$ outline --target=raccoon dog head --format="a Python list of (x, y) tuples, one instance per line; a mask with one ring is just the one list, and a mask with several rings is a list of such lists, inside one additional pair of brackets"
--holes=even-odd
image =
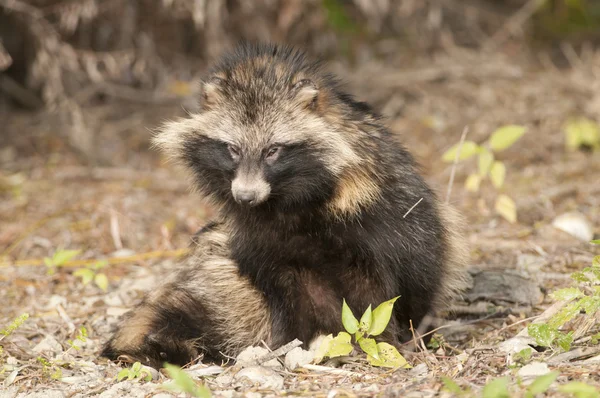
[[(340, 196), (339, 182), (354, 170), (364, 170), (363, 161), (355, 149), (359, 137), (352, 134), (353, 129), (352, 118), (358, 118), (355, 110), (348, 106), (349, 97), (339, 94), (334, 79), (320, 71), (318, 64), (310, 62), (299, 51), (270, 45), (242, 45), (221, 60), (204, 83), (201, 110), (188, 118), (167, 123), (154, 138), (154, 143), (169, 155), (189, 168), (195, 177), (195, 184), (200, 192), (219, 204), (250, 208), (262, 207), (292, 210), (334, 201)], [(341, 202), (349, 202), (345, 196)], [(355, 174), (350, 180), (357, 180)]]

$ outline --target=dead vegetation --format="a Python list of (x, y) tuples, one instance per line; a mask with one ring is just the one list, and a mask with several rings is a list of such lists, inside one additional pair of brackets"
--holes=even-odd
[[(148, 130), (161, 121), (194, 109), (195, 82), (220, 49), (240, 38), (285, 38), (331, 60), (330, 67), (348, 82), (349, 89), (384, 112), (389, 124), (421, 162), (429, 180), (445, 195), (452, 167), (442, 161), (442, 154), (459, 140), (466, 125), (469, 140), (482, 144), (496, 128), (509, 124), (525, 125), (527, 132), (517, 144), (498, 155), (508, 169), (503, 191), (516, 201), (518, 220), (512, 225), (494, 212), (495, 190), (485, 186), (476, 194), (464, 190), (465, 178), (477, 169), (476, 161), (458, 164), (450, 199), (468, 218), (474, 287), (440, 320), (434, 347), (406, 350), (405, 357), (414, 368), (393, 371), (371, 367), (360, 357), (291, 369), (279, 363), (223, 369), (206, 364), (193, 367), (189, 374), (203, 380), (216, 396), (300, 395), (305, 396), (457, 396), (460, 389), (479, 396), (489, 383), (505, 376), (510, 380), (511, 396), (524, 396), (533, 377), (558, 371), (547, 396), (569, 396), (558, 387), (578, 380), (599, 388), (598, 313), (576, 314), (560, 331), (573, 333), (570, 349), (541, 347), (528, 333), (530, 323), (546, 324), (573, 300), (553, 300), (552, 291), (576, 285), (569, 275), (591, 266), (600, 249), (557, 228), (557, 217), (578, 212), (568, 220), (580, 230), (586, 223), (596, 240), (600, 231), (600, 156), (588, 148), (566, 149), (565, 123), (577, 116), (600, 122), (600, 52), (591, 44), (533, 48), (524, 40), (531, 27), (533, 1), (476, 2), (472, 1), (353, 1), (347, 8), (353, 24), (329, 17), (339, 2), (259, 1), (49, 1), (0, 0), (0, 81), (2, 128), (0, 135), (0, 330), (26, 312), (30, 317), (0, 341), (0, 396), (15, 397), (37, 392), (52, 396), (154, 396), (166, 376), (152, 373), (153, 381), (115, 381), (120, 367), (97, 358), (97, 351), (119, 316), (140, 299), (185, 250), (191, 236), (212, 214), (210, 208), (197, 201), (179, 170), (165, 166), (157, 154), (148, 150)], [(74, 271), (93, 266), (106, 259), (100, 271), (109, 278), (105, 291), (95, 283), (84, 284)], [(80, 250), (76, 256), (50, 268), (44, 260), (62, 249)], [(588, 294), (598, 287), (581, 288)]]

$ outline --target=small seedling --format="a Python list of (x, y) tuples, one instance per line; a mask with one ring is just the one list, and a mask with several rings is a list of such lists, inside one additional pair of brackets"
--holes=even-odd
[[(481, 146), (472, 141), (465, 141), (461, 144), (457, 144), (450, 148), (443, 156), (443, 160), (447, 162), (454, 162), (460, 147), (460, 152), (458, 155), (458, 161), (466, 160), (476, 156), (478, 157), (478, 171), (469, 175), (465, 182), (465, 188), (471, 192), (478, 192), (483, 181), (488, 177), (496, 190), (500, 190), (503, 187), (506, 175), (506, 167), (504, 163), (496, 159), (495, 154), (504, 150), (510, 147), (526, 133), (526, 127), (515, 125), (508, 125), (499, 128), (491, 134), (490, 139)], [(494, 208), (497, 213), (511, 223), (517, 222), (517, 212), (515, 202), (508, 196), (504, 194), (499, 194), (496, 199)]]
[(389, 322), (392, 312), (394, 303), (399, 297), (399, 296), (382, 303), (376, 308), (372, 310), (370, 305), (358, 321), (355, 317), (345, 300), (343, 300), (342, 312), (342, 322), (346, 332), (339, 332), (335, 338), (331, 335), (327, 336), (322, 343), (316, 355), (317, 358), (326, 357), (330, 358), (347, 355), (351, 353), (353, 349), (351, 342), (353, 336), (360, 347), (367, 355), (367, 360), (374, 366), (394, 368), (398, 368), (402, 367), (407, 368), (411, 367), (394, 346), (384, 342), (378, 342), (371, 336), (377, 336), (383, 333)]
[(173, 379), (170, 383), (163, 385), (163, 388), (169, 391), (176, 392), (182, 392), (190, 394), (192, 397), (203, 398), (210, 398), (212, 395), (209, 389), (205, 386), (198, 385), (187, 373), (177, 366), (171, 364), (165, 363), (164, 366), (170, 378)]
[(136, 362), (129, 368), (125, 368), (120, 371), (117, 375), (117, 381), (120, 381), (126, 378), (128, 380), (139, 380), (150, 381), (152, 380), (152, 376), (147, 370), (143, 369), (140, 362)]
[[(541, 346), (553, 348), (557, 346), (566, 351), (570, 349), (573, 338), (573, 332), (563, 333), (559, 329), (568, 322), (583, 311), (587, 314), (593, 314), (600, 309), (600, 291), (597, 287), (600, 283), (600, 256), (595, 256), (591, 267), (587, 267), (580, 271), (573, 273), (571, 276), (574, 281), (578, 282), (579, 286), (566, 288), (558, 290), (550, 295), (556, 300), (571, 301), (565, 307), (545, 323), (535, 323), (528, 326), (528, 334), (535, 339), (537, 344)], [(593, 244), (600, 244), (600, 241), (592, 241)]]
[(600, 151), (600, 125), (594, 121), (586, 118), (570, 119), (565, 125), (564, 128), (566, 142), (565, 142), (567, 149), (572, 151), (577, 150), (582, 147), (587, 147), (595, 151)]
[(73, 276), (80, 277), (83, 284), (86, 285), (93, 281), (98, 287), (104, 291), (107, 291), (108, 287), (108, 280), (107, 275), (99, 271), (108, 265), (108, 261), (99, 261), (83, 268), (79, 268), (73, 272)]
[(62, 370), (57, 366), (53, 364), (44, 357), (39, 356), (36, 360), (42, 365), (42, 375), (50, 378), (54, 380), (59, 380), (62, 376)]
[(45, 257), (43, 260), (47, 268), (48, 275), (53, 275), (58, 267), (62, 266), (69, 261), (79, 254), (82, 250), (65, 250), (59, 249), (54, 253), (52, 257)]
[(509, 398), (511, 397), (508, 386), (509, 381), (507, 377), (501, 377), (503, 378), (498, 378), (491, 381), (484, 386), (482, 393), (482, 398)]
[(87, 330), (86, 328), (82, 326), (78, 331), (78, 333), (74, 341), (69, 339), (68, 341), (67, 339), (67, 344), (72, 348), (76, 350), (78, 350), (81, 348), (77, 345), (77, 341), (84, 343), (87, 341)]
[(580, 381), (573, 381), (559, 387), (558, 390), (563, 393), (572, 395), (577, 398), (600, 398), (600, 391), (595, 387)]

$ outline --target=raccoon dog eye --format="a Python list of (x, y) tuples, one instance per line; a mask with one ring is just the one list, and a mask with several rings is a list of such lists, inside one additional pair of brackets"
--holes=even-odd
[(266, 159), (275, 160), (278, 155), (280, 151), (281, 147), (277, 146), (273, 146), (275, 147), (272, 147), (268, 150), (266, 155)]
[(230, 144), (229, 143), (227, 147), (233, 160), (237, 160), (236, 161), (240, 158), (240, 150), (237, 146)]

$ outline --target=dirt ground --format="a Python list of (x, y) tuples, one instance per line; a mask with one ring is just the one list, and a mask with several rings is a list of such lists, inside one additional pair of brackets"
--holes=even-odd
[[(478, 285), (447, 314), (441, 347), (405, 354), (413, 369), (388, 370), (369, 367), (360, 357), (340, 367), (334, 364), (293, 371), (275, 367), (275, 384), (251, 385), (229, 380), (212, 367), (201, 377), (215, 396), (423, 396), (454, 395), (444, 390), (443, 375), (477, 395), (493, 379), (508, 376), (513, 397), (525, 394), (527, 375), (541, 375), (549, 369), (561, 372), (547, 395), (559, 397), (558, 386), (576, 380), (600, 387), (600, 347), (589, 343), (599, 327), (593, 315), (581, 315), (568, 327), (577, 332), (570, 352), (536, 347), (526, 368), (502, 345), (524, 330), (530, 322), (553, 305), (552, 290), (573, 285), (569, 274), (590, 265), (599, 248), (552, 227), (553, 219), (567, 212), (580, 212), (597, 237), (600, 230), (600, 155), (586, 150), (566, 151), (563, 125), (570, 117), (585, 116), (600, 121), (600, 54), (570, 55), (569, 66), (558, 70), (544, 57), (527, 56), (517, 48), (505, 48), (498, 52), (478, 53), (458, 49), (430, 58), (399, 54), (397, 64), (376, 63), (353, 70), (336, 63), (330, 66), (348, 82), (349, 90), (382, 110), (390, 127), (421, 162), (426, 177), (444, 198), (453, 165), (442, 161), (442, 153), (459, 141), (464, 127), (468, 127), (467, 140), (483, 143), (496, 128), (509, 124), (525, 125), (528, 131), (515, 145), (498, 155), (508, 168), (502, 192), (515, 199), (519, 220), (512, 225), (494, 212), (495, 189), (486, 181), (478, 194), (464, 190), (465, 177), (478, 168), (475, 160), (458, 164), (450, 199), (467, 217), (473, 274)], [(107, 339), (117, 319), (159, 281), (160, 271), (170, 268), (195, 231), (213, 214), (189, 189), (185, 176), (148, 148), (149, 130), (164, 118), (185, 114), (180, 103), (157, 105), (114, 100), (105, 105), (85, 109), (99, 124), (96, 146), (100, 160), (93, 166), (85, 165), (57, 133), (61, 128), (45, 116), (10, 110), (3, 111), (0, 156), (0, 328), (26, 312), (30, 318), (2, 341), (0, 397), (167, 396), (161, 388), (166, 376), (156, 374), (156, 381), (115, 381), (120, 367), (97, 357), (99, 347)], [(100, 270), (109, 278), (106, 293), (93, 283), (85, 284), (73, 272), (104, 259), (110, 263)], [(43, 259), (61, 248), (82, 251), (71, 261), (51, 274)], [(69, 345), (83, 325), (87, 330), (88, 338), (76, 350)]]

